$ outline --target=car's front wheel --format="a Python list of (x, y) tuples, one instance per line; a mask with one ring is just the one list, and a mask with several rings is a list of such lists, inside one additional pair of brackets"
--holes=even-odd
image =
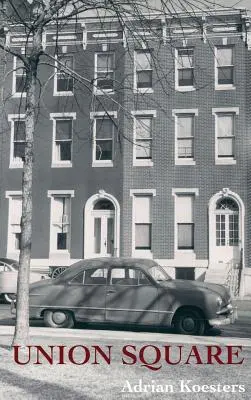
[(205, 331), (206, 323), (205, 319), (203, 319), (203, 317), (200, 313), (199, 311), (191, 309), (181, 309), (176, 315), (174, 321), (174, 326), (177, 333), (188, 335), (203, 335)]
[(16, 298), (16, 294), (14, 293), (6, 293), (2, 295), (4, 296), (3, 297), (5, 302), (10, 304), (12, 301), (13, 300), (17, 299)]
[(74, 326), (74, 319), (72, 313), (62, 310), (46, 310), (44, 313), (44, 322), (46, 326), (56, 328), (73, 328)]

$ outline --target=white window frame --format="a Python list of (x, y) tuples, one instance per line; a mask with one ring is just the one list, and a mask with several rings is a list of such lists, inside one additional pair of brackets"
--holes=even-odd
[[(60, 76), (60, 65), (58, 68), (58, 64), (57, 60), (58, 56), (56, 55), (55, 54), (55, 59), (54, 76), (54, 86), (53, 95), (56, 96), (72, 96), (74, 95), (73, 91), (58, 91), (57, 88), (57, 78), (59, 74)], [(73, 55), (68, 55), (64, 53), (64, 54), (60, 55), (63, 57), (72, 57), (73, 61), (73, 70), (74, 68), (74, 59)]]
[[(186, 114), (194, 116), (194, 139), (193, 141), (195, 145), (196, 127), (197, 125), (195, 117), (198, 117), (198, 109), (173, 109), (172, 112), (172, 117), (174, 118), (175, 128), (175, 165), (196, 165), (196, 161), (195, 158), (187, 158), (189, 159), (183, 158), (179, 158), (178, 155), (178, 120), (179, 116), (186, 115)], [(195, 155), (195, 147), (194, 149), (194, 157)]]
[[(217, 45), (219, 46), (215, 46), (214, 57), (215, 78), (215, 90), (234, 90), (236, 89), (235, 84), (235, 67), (234, 50), (234, 46), (232, 45)], [(233, 83), (231, 84), (219, 84), (218, 81), (218, 66), (219, 68), (218, 61), (217, 52), (218, 54), (218, 48), (224, 48), (224, 47), (228, 48), (232, 48), (233, 64)]]
[[(49, 190), (47, 193), (47, 197), (51, 199), (50, 206), (50, 253), (49, 258), (55, 258), (55, 256), (60, 255), (58, 256), (63, 255), (70, 258), (71, 240), (71, 210), (72, 206), (71, 201), (75, 194), (74, 190)], [(53, 210), (54, 198), (56, 198), (59, 197), (64, 198), (62, 197), (68, 198), (70, 203), (69, 206), (69, 211), (70, 209), (69, 215), (69, 219), (67, 223), (68, 227), (68, 232), (67, 232), (69, 236), (67, 239), (67, 249), (57, 249), (57, 229), (55, 226), (55, 221), (53, 221)]]
[[(138, 53), (145, 50), (143, 48), (134, 51), (134, 88), (134, 93), (152, 93), (154, 92), (153, 87), (143, 88), (138, 88), (137, 85), (137, 69), (136, 65), (137, 53)], [(152, 53), (149, 49), (149, 51), (146, 50), (146, 54), (147, 52), (150, 54), (151, 60), (152, 62)], [(152, 75), (153, 73), (153, 68), (151, 67)], [(152, 79), (152, 83), (153, 85), (153, 81)], [(143, 72), (143, 69), (142, 70)]]
[[(13, 201), (17, 198), (22, 198), (22, 191), (6, 191), (5, 193), (5, 197), (9, 200), (8, 219), (8, 227), (7, 248), (7, 257), (11, 258), (18, 259), (19, 257), (20, 250), (16, 249), (15, 246), (15, 238), (14, 233), (20, 233), (21, 233), (21, 225), (19, 224), (14, 224), (17, 225), (14, 232), (13, 231), (13, 227), (12, 229), (13, 224), (11, 224), (11, 214), (13, 207)], [(20, 222), (21, 224), (21, 220), (20, 218)]]
[[(148, 250), (142, 249), (135, 249), (135, 204), (134, 200), (135, 196), (147, 196), (152, 197), (152, 211), (153, 209), (153, 199), (156, 195), (156, 189), (130, 189), (130, 197), (132, 197), (132, 255), (133, 257), (148, 258), (152, 259), (153, 257), (153, 253), (152, 249)], [(153, 218), (151, 223), (153, 228)], [(152, 236), (153, 239), (153, 234)], [(153, 245), (153, 240), (152, 243)], [(153, 233), (153, 229), (152, 232)]]
[[(174, 244), (175, 258), (181, 256), (181, 258), (184, 254), (189, 255), (193, 257), (195, 256), (195, 249), (178, 249), (178, 223), (176, 207), (177, 203), (177, 196), (182, 195), (189, 195), (194, 196), (194, 201), (197, 196), (199, 196), (199, 189), (197, 188), (173, 188), (172, 191), (172, 195), (174, 198)], [(193, 222), (193, 223), (195, 227), (195, 222)], [(195, 241), (194, 244), (195, 246)]]
[(73, 151), (74, 128), (73, 121), (72, 124), (72, 137), (71, 156), (71, 160), (63, 160), (61, 161), (56, 159), (56, 121), (61, 119), (61, 120), (65, 119), (66, 120), (72, 119), (72, 121), (76, 120), (76, 112), (66, 112), (64, 113), (51, 113), (50, 116), (50, 120), (52, 120), (53, 124), (52, 146), (52, 160), (51, 167), (53, 168), (57, 168), (72, 167)]
[[(239, 115), (239, 107), (226, 107), (221, 108), (214, 108), (212, 109), (212, 113), (215, 118), (215, 164), (218, 165), (227, 165), (236, 164), (237, 160), (236, 159), (236, 154), (234, 154), (234, 157), (218, 157), (218, 136), (217, 134), (218, 130), (217, 125), (218, 127), (218, 116), (221, 114), (233, 114), (234, 116), (234, 133), (235, 143), (236, 143), (236, 133), (237, 131), (236, 126), (237, 122), (235, 117)], [(235, 148), (236, 150), (236, 144), (235, 145), (234, 143)]]
[(10, 159), (9, 168), (23, 168), (23, 161), (15, 161), (14, 156), (14, 129), (15, 121), (21, 120), (22, 122), (25, 118), (25, 114), (9, 114), (8, 117), (8, 123), (9, 121), (11, 125), (10, 128), (11, 128), (10, 133)]
[[(137, 141), (136, 134), (136, 122), (137, 118), (143, 117), (147, 118), (152, 118), (152, 120), (156, 117), (157, 113), (156, 110), (139, 110), (135, 111), (132, 111), (131, 114), (133, 118), (133, 166), (153, 166), (153, 159), (137, 159), (136, 156)], [(152, 143), (153, 145), (153, 137), (154, 131), (152, 128), (151, 137)], [(153, 121), (152, 121), (152, 125), (154, 125)]]
[(13, 56), (13, 72), (12, 89), (12, 96), (16, 98), (25, 97), (26, 97), (27, 94), (26, 91), (21, 92), (17, 92), (16, 89), (16, 78), (18, 74), (17, 73), (17, 69), (16, 71), (17, 65), (17, 57), (15, 56)]
[(115, 135), (113, 131), (112, 159), (110, 160), (96, 160), (96, 120), (99, 119), (104, 118), (108, 118), (117, 119), (117, 111), (110, 111), (106, 112), (100, 111), (102, 112), (91, 112), (90, 114), (90, 118), (92, 122), (92, 167), (113, 167), (114, 153)]
[[(94, 84), (93, 88), (94, 94), (98, 95), (113, 94), (114, 94), (115, 75), (115, 53), (111, 51), (107, 51), (103, 52), (96, 52), (94, 58)], [(97, 68), (98, 64), (97, 62), (99, 53), (100, 54), (108, 54), (113, 56), (113, 60), (114, 66), (113, 70), (107, 71), (113, 73), (113, 88), (111, 89), (99, 89), (96, 84), (97, 80)]]
[[(179, 50), (185, 49), (189, 50), (193, 50), (193, 58), (194, 56), (194, 48), (192, 47), (187, 46), (182, 48), (183, 47), (177, 48), (175, 50), (175, 90), (177, 91), (184, 92), (193, 91), (196, 89), (194, 85), (182, 86), (179, 85), (179, 65), (178, 61), (179, 57)], [(193, 66), (193, 72), (194, 70), (194, 64)], [(193, 59), (194, 61), (194, 58)]]

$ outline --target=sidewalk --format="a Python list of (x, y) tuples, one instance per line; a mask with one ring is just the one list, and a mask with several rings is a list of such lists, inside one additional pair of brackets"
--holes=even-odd
[(238, 315), (244, 317), (250, 317), (251, 320), (251, 297), (245, 297), (241, 299), (234, 299), (233, 301), (233, 305), (238, 307)]

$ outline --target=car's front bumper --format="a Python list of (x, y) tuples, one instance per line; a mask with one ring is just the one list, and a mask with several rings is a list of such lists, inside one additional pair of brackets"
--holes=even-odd
[(231, 309), (227, 315), (224, 313), (225, 314), (221, 314), (219, 313), (217, 317), (209, 320), (210, 321), (208, 321), (211, 326), (217, 326), (233, 324), (238, 318), (238, 314), (237, 307), (231, 307)]

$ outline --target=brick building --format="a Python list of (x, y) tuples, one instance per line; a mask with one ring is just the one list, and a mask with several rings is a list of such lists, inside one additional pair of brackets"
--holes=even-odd
[[(87, 17), (77, 23), (70, 23), (59, 32), (49, 26), (44, 39), (44, 47), (49, 56), (43, 57), (39, 69), (39, 80), (41, 84), (41, 98), (36, 126), (35, 147), (33, 214), (32, 268), (46, 268), (50, 266), (67, 266), (82, 258), (101, 256), (132, 256), (153, 258), (166, 268), (172, 277), (227, 282), (235, 294), (251, 293), (251, 247), (249, 230), (251, 193), (249, 176), (250, 142), (250, 50), (249, 20), (244, 10), (215, 10), (211, 13), (181, 14), (169, 19), (157, 14), (143, 23), (132, 19), (124, 30), (115, 18), (107, 17), (103, 20)], [(6, 54), (4, 58), (5, 72), (13, 69), (13, 73), (5, 74), (4, 109), (2, 116), (0, 187), (0, 254), (18, 259), (20, 231), (22, 158), (24, 149), (24, 130), (25, 74), (17, 58)], [(10, 46), (21, 52), (29, 51), (29, 43), (25, 34), (17, 30), (16, 34), (6, 35)], [(74, 70), (74, 76), (67, 74), (68, 68)]]

